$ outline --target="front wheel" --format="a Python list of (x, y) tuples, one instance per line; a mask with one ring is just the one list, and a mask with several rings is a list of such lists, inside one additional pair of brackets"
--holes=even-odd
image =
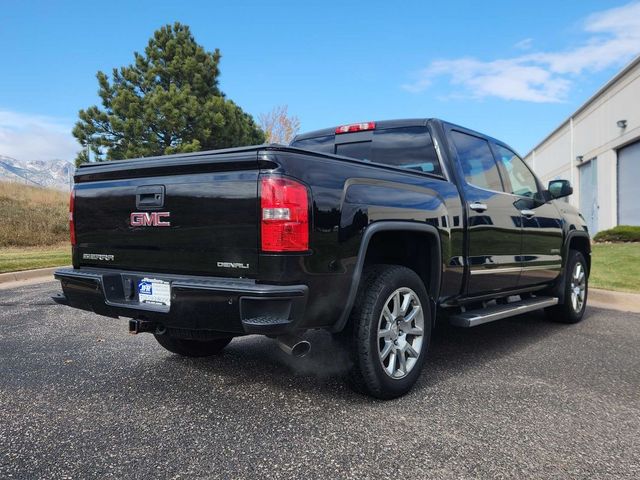
[(350, 373), (350, 380), (355, 389), (378, 398), (387, 399), (398, 397), (409, 391), (420, 375), (428, 350), (431, 334), (431, 315), (428, 296), (423, 283), (416, 273), (406, 267), (391, 265), (376, 265), (365, 269), (358, 296), (350, 318), (351, 350), (353, 363)]
[(554, 321), (562, 323), (576, 323), (582, 320), (586, 307), (588, 291), (588, 275), (587, 264), (583, 254), (579, 251), (575, 250), (570, 250), (566, 265), (565, 276), (565, 286), (564, 299), (563, 303), (545, 309), (548, 318)]
[(221, 352), (231, 341), (232, 337), (207, 340), (196, 340), (176, 338), (165, 334), (160, 335), (154, 335), (158, 343), (167, 350), (176, 354), (189, 357), (205, 357), (215, 355)]

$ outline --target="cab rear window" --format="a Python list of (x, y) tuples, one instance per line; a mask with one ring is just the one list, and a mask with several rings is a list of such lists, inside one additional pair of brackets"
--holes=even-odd
[[(350, 142), (335, 144), (335, 136), (331, 135), (300, 140), (293, 143), (292, 146), (306, 149), (323, 153), (332, 153), (358, 159), (363, 161), (387, 165), (399, 168), (414, 170), (441, 176), (442, 172), (431, 136), (426, 126), (410, 126), (375, 130), (371, 140)], [(342, 141), (345, 136), (341, 136)]]

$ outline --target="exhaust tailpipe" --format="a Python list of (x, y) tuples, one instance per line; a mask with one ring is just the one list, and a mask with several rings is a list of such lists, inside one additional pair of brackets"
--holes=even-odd
[(295, 357), (299, 358), (303, 357), (309, 353), (311, 346), (309, 342), (295, 335), (290, 334), (277, 337), (278, 344), (281, 349), (286, 353)]

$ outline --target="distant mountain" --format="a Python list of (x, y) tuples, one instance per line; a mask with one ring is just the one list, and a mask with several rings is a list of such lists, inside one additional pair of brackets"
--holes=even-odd
[(7, 181), (16, 182), (62, 190), (69, 190), (75, 168), (74, 164), (67, 161), (58, 159), (48, 160), (35, 160), (29, 161), (19, 160), (11, 157), (0, 155), (0, 181)]

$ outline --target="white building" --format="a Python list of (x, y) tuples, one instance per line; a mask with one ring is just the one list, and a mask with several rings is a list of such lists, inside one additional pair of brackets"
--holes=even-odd
[(618, 225), (640, 225), (640, 58), (638, 56), (532, 150), (525, 159), (545, 184), (552, 179), (569, 179), (574, 187), (574, 194), (567, 200), (579, 208), (587, 221), (591, 234)]

